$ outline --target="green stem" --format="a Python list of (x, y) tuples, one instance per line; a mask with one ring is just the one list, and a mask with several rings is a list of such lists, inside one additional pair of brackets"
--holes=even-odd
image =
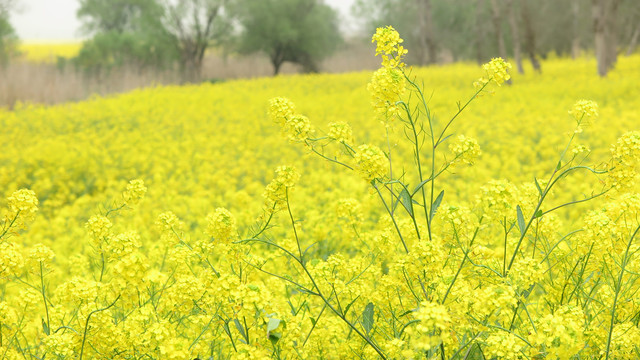
[[(364, 334), (353, 324), (348, 320), (344, 314), (332, 306), (327, 298), (323, 294), (321, 289), (307, 268), (302, 258), (298, 258), (290, 252), (286, 251), (290, 256), (299, 263), (317, 291), (317, 295), (322, 299), (324, 303), (354, 331), (372, 347), (382, 359), (386, 360), (386, 357), (382, 351), (368, 336)], [(287, 195), (286, 201), (290, 216), (291, 224), (294, 230), (294, 234), (300, 254), (302, 254), (299, 240), (296, 229), (295, 222), (290, 210), (290, 206)]]
[(9, 224), (0, 235), (0, 239), (2, 239), (12, 227), (17, 219), (20, 213), (20, 211), (19, 209), (16, 213), (15, 217), (13, 218)]
[(614, 300), (611, 312), (611, 317), (606, 350), (606, 355), (605, 360), (609, 359), (613, 328), (614, 326), (615, 317), (617, 302), (622, 286), (622, 281), (626, 266), (629, 261), (629, 251), (632, 243), (635, 237), (640, 229), (640, 226), (638, 226), (630, 238), (627, 245), (624, 256), (622, 260), (621, 268), (616, 285)]
[(87, 336), (88, 329), (89, 323), (91, 317), (94, 313), (101, 312), (107, 310), (113, 306), (114, 306), (120, 297), (120, 295), (118, 295), (118, 297), (111, 304), (104, 308), (98, 309), (95, 310), (89, 313), (86, 320), (85, 325), (82, 342), (80, 355), (78, 360), (82, 360), (83, 355), (84, 351), (84, 348)]
[(464, 252), (464, 256), (458, 269), (455, 275), (444, 296), (443, 297), (441, 304), (444, 304), (454, 285), (465, 263), (468, 258), (468, 255), (471, 251), (474, 242), (476, 238), (480, 228), (480, 225), (482, 222), (483, 218), (481, 218), (479, 222), (480, 223), (479, 225), (474, 232), (473, 236), (469, 244), (468, 249)]
[(379, 189), (376, 185), (372, 185), (376, 190), (387, 211), (387, 212), (391, 218), (403, 246), (406, 253), (409, 253), (409, 250), (403, 237), (395, 218), (390, 210)]
[(41, 291), (45, 308), (46, 315), (47, 321), (47, 328), (50, 333), (50, 319), (47, 302), (45, 291), (44, 279), (43, 270), (43, 263), (39, 261), (40, 273), (41, 287)]

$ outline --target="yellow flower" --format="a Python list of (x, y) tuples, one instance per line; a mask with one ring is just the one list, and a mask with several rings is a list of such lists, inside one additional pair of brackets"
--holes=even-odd
[(20, 212), (24, 214), (23, 216), (29, 216), (37, 212), (38, 208), (38, 200), (36, 196), (34, 191), (27, 189), (21, 189), (16, 191), (7, 199), (9, 208), (14, 212)]
[(12, 228), (17, 229), (24, 228), (26, 222), (33, 220), (38, 210), (38, 200), (34, 191), (27, 189), (21, 189), (12, 193), (7, 199), (9, 212), (4, 215), (4, 221), (3, 228), (0, 229), (0, 237)]
[(572, 109), (568, 112), (577, 120), (575, 121), (590, 120), (595, 118), (599, 116), (598, 110), (598, 106), (596, 102), (589, 100), (579, 100), (574, 104)]
[(329, 129), (328, 136), (335, 141), (342, 142), (346, 144), (352, 144), (354, 140), (351, 126), (345, 122), (334, 122), (329, 124)]
[(109, 236), (110, 230), (112, 226), (111, 221), (107, 217), (100, 215), (93, 215), (87, 222), (85, 226), (94, 240), (95, 240), (99, 243), (105, 238)]
[(376, 112), (381, 115), (386, 119), (391, 119), (400, 114), (402, 110), (401, 106), (395, 104), (400, 101), (406, 90), (406, 80), (403, 73), (399, 70), (394, 68), (387, 68), (383, 67), (374, 72), (370, 82), (367, 86), (367, 89), (371, 95), (372, 102), (371, 103)]
[(123, 198), (125, 203), (130, 204), (136, 204), (143, 198), (146, 193), (147, 189), (144, 184), (144, 181), (140, 179), (136, 179), (130, 181), (126, 188), (126, 189), (123, 193)]
[(387, 177), (388, 171), (388, 161), (386, 156), (381, 149), (374, 145), (365, 144), (358, 147), (356, 155), (355, 154), (356, 169), (363, 179), (369, 182), (376, 180), (380, 181)]
[(376, 55), (382, 55), (383, 60), (382, 67), (389, 68), (404, 67), (404, 63), (401, 62), (402, 58), (409, 51), (400, 45), (403, 41), (398, 32), (391, 26), (385, 27), (378, 27), (372, 38), (372, 43), (376, 42)]
[(226, 242), (233, 240), (237, 237), (236, 221), (232, 214), (225, 208), (217, 208), (214, 213), (208, 215), (207, 218), (208, 223), (207, 227), (206, 234), (212, 237), (217, 241)]
[(483, 65), (483, 69), (487, 72), (488, 81), (493, 81), (499, 86), (510, 79), (510, 74), (509, 76), (508, 70), (512, 68), (512, 65), (501, 58), (493, 58), (491, 61)]
[(490, 359), (518, 360), (523, 358), (521, 352), (521, 351), (526, 345), (522, 340), (513, 334), (502, 330), (496, 330), (485, 341), (486, 345), (483, 349)]
[(449, 146), (450, 151), (454, 154), (454, 158), (451, 163), (463, 163), (473, 165), (475, 159), (481, 155), (480, 147), (475, 139), (461, 135), (457, 137), (457, 141), (453, 143)]
[(286, 195), (287, 189), (292, 189), (300, 178), (300, 175), (296, 168), (291, 166), (281, 166), (276, 169), (276, 177), (267, 186), (263, 195), (267, 202), (267, 209), (276, 206), (276, 209), (286, 201)]
[(54, 252), (48, 247), (42, 244), (36, 244), (31, 250), (29, 254), (29, 259), (36, 264), (41, 263), (45, 264), (51, 261), (55, 256)]
[(282, 129), (284, 134), (292, 141), (303, 141), (307, 139), (312, 131), (310, 122), (308, 118), (303, 115), (296, 114), (287, 118), (284, 125)]
[(272, 98), (269, 102), (269, 115), (272, 120), (282, 128), (285, 124), (286, 120), (293, 116), (295, 112), (295, 106), (289, 99), (281, 97)]

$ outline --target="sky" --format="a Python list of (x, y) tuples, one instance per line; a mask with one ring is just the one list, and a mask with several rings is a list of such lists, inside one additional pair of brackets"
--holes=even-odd
[[(76, 14), (79, 4), (79, 0), (18, 0), (18, 6), (11, 17), (11, 22), (17, 32), (20, 39), (41, 41), (52, 40), (66, 40), (81, 39), (83, 35), (79, 30), (81, 23), (76, 19)], [(325, 0), (326, 3), (333, 7), (338, 9), (344, 22), (351, 23), (350, 8), (354, 0)], [(350, 26), (346, 26), (344, 30), (349, 30)]]

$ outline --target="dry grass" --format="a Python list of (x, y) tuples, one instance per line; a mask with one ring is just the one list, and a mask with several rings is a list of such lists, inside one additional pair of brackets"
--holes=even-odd
[[(12, 108), (16, 102), (25, 102), (51, 104), (85, 99), (94, 94), (103, 95), (128, 91), (133, 89), (161, 84), (173, 84), (182, 82), (177, 71), (162, 72), (140, 71), (136, 69), (123, 69), (107, 74), (87, 76), (70, 68), (60, 70), (55, 64), (14, 61), (4, 69), (0, 69), (0, 107)], [(232, 56), (225, 57), (210, 53), (205, 60), (202, 73), (202, 80), (215, 80), (271, 76), (273, 71), (267, 57), (258, 55), (244, 57)], [(373, 69), (379, 67), (379, 61), (372, 56), (373, 51), (371, 47), (364, 44), (351, 44), (321, 63), (321, 71), (333, 73)], [(299, 71), (299, 67), (293, 64), (284, 64), (281, 73), (295, 73)]]

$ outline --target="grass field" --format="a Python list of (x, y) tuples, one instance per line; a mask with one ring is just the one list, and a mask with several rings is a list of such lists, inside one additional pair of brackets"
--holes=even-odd
[[(167, 359), (354, 358), (550, 359), (637, 358), (639, 349), (638, 242), (633, 240), (640, 210), (637, 170), (640, 148), (638, 129), (640, 113), (640, 56), (623, 57), (608, 78), (597, 78), (594, 59), (544, 61), (542, 73), (512, 74), (513, 85), (492, 86), (493, 96), (483, 90), (443, 133), (450, 136), (433, 154), (425, 109), (419, 110), (425, 145), (418, 150), (425, 175), (417, 174), (412, 131), (401, 119), (385, 122), (375, 113), (367, 87), (372, 72), (284, 76), (188, 86), (163, 86), (54, 106), (19, 104), (11, 111), (0, 110), (0, 189), (8, 200), (0, 205), (5, 214), (0, 246), (0, 350), (3, 358)], [(486, 72), (474, 63), (405, 70), (423, 86), (434, 134), (438, 134), (462, 105), (476, 93), (472, 83)], [(284, 132), (269, 116), (270, 98), (288, 97), (315, 130), (308, 134), (304, 118), (295, 126), (286, 121)], [(578, 132), (574, 116), (568, 113), (580, 98), (597, 102), (599, 117), (584, 119)], [(482, 154), (456, 145), (460, 134), (476, 140)], [(445, 170), (432, 182), (406, 197), (432, 171)], [(353, 139), (334, 135), (343, 121), (351, 124)], [(383, 162), (382, 173), (363, 181), (361, 174)], [(603, 193), (600, 197), (545, 213), (560, 205)], [(611, 189), (624, 167), (628, 186)], [(415, 106), (418, 96), (407, 90), (403, 98)], [(461, 161), (473, 152), (473, 167)], [(359, 144), (369, 144), (385, 154), (367, 150)], [(548, 184), (565, 172), (551, 189)]]

